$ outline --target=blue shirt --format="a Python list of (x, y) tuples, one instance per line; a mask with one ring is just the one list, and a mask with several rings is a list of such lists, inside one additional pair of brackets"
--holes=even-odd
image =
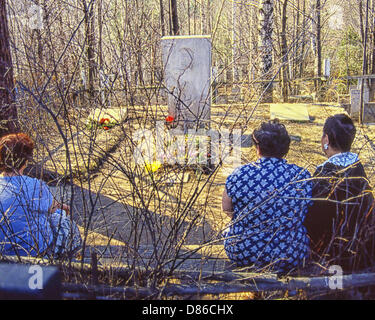
[(53, 238), (51, 228), (47, 216), (53, 201), (53, 197), (45, 183), (39, 180), (25, 176), (14, 176), (12, 177), (0, 177), (0, 253), (7, 255), (13, 255), (18, 254), (22, 256), (30, 255), (35, 256), (43, 252), (47, 249)]
[(312, 185), (311, 176), (307, 170), (292, 164), (288, 164), (285, 159), (271, 158), (262, 158), (255, 162), (244, 165), (236, 169), (226, 180), (226, 189), (228, 196), (232, 199), (234, 214), (225, 239), (225, 249), (229, 258), (240, 266), (248, 266), (253, 265), (259, 268), (272, 267), (272, 271), (283, 272), (301, 266), (308, 255), (309, 249), (309, 242), (303, 222), (310, 204)]

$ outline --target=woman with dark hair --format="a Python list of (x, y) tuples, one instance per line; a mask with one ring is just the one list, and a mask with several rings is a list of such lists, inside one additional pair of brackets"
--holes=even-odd
[(356, 129), (351, 119), (345, 114), (338, 114), (328, 118), (324, 124), (321, 142), (323, 152), (329, 158), (325, 162), (318, 166), (314, 175), (312, 196), (314, 201), (304, 222), (311, 240), (312, 258), (321, 264), (338, 265), (349, 271), (364, 267), (369, 264), (373, 251), (372, 237), (370, 236), (372, 227), (372, 216), (371, 211), (373, 203), (373, 197), (366, 174), (357, 154), (350, 152), (351, 147), (355, 137)]
[(32, 159), (34, 143), (24, 132), (16, 134), (9, 134), (0, 138), (0, 253), (6, 255), (31, 256), (43, 256), (50, 253), (55, 256), (72, 255), (80, 249), (81, 239), (77, 226), (65, 215), (69, 213), (69, 206), (61, 204), (54, 199), (46, 184), (40, 180), (26, 176), (23, 173), (28, 161)]
[(311, 177), (308, 171), (293, 164), (288, 164), (284, 158), (289, 151), (290, 139), (285, 126), (275, 121), (261, 124), (260, 128), (254, 131), (252, 137), (259, 159), (255, 162), (244, 165), (236, 169), (227, 179), (222, 201), (223, 210), (232, 218), (231, 223), (225, 233), (224, 245), (228, 257), (239, 266), (253, 266), (256, 270), (265, 269), (284, 273), (303, 266), (308, 255), (309, 243), (303, 223), (311, 197)]

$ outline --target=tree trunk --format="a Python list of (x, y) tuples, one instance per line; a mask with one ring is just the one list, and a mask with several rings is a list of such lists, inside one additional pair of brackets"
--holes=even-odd
[(322, 58), (321, 49), (322, 51), (321, 44), (321, 2), (322, 1), (318, 0), (316, 2), (316, 43), (317, 47), (316, 62), (316, 75), (317, 77), (321, 77), (322, 73)]
[[(206, 10), (205, 5), (203, 0), (201, 3), (201, 34), (206, 35), (207, 33), (207, 23), (206, 14)], [(209, 1), (211, 0), (207, 0)]]
[(238, 21), (237, 14), (237, 8), (238, 4), (235, 0), (232, 3), (232, 53), (232, 64), (233, 82), (238, 81), (238, 66), (237, 68), (238, 61), (238, 57), (237, 28), (237, 19)]
[(0, 3), (0, 122), (0, 136), (10, 132), (14, 132), (18, 131), (17, 116), (17, 110), (14, 102), (14, 85), (13, 70), (9, 38), (9, 32), (7, 19), (6, 4), (6, 0), (1, 0)]
[(364, 20), (363, 13), (363, 0), (358, 0), (358, 1), (359, 19), (361, 39), (362, 41), (362, 46), (364, 43), (364, 31), (363, 18)]
[(375, 74), (375, 1), (373, 0), (372, 3), (372, 15), (373, 19), (372, 34), (372, 62), (371, 73), (374, 74)]
[[(369, 5), (369, 0), (367, 0), (366, 3), (366, 11), (365, 24), (364, 35), (363, 56), (363, 63), (362, 74), (365, 75), (367, 70), (367, 43), (368, 25)], [(364, 82), (369, 80), (363, 78), (361, 82), (360, 95), (360, 106), (359, 123), (362, 124), (364, 119), (364, 109), (365, 105), (363, 97), (364, 93)]]
[[(259, 48), (262, 56), (261, 61), (261, 80), (269, 80), (273, 77), (271, 73), (273, 64), (273, 44), (272, 40), (273, 28), (273, 20), (274, 4), (273, 0), (261, 0), (261, 5), (259, 18), (260, 20), (260, 46)], [(263, 102), (272, 102), (272, 83), (267, 81), (263, 82)]]
[(170, 0), (171, 2), (172, 21), (172, 25), (173, 35), (177, 35), (179, 34), (179, 30), (178, 13), (177, 4), (177, 0)]
[(281, 29), (282, 27), (281, 36), (281, 53), (283, 66), (282, 67), (282, 90), (283, 102), (288, 102), (288, 53), (286, 33), (287, 23), (287, 10), (288, 0), (284, 0), (283, 4), (282, 13), (282, 24)]
[(303, 20), (302, 26), (302, 30), (303, 34), (302, 35), (302, 39), (301, 52), (298, 60), (299, 64), (299, 77), (303, 78), (302, 77), (304, 72), (304, 58), (306, 42), (306, 0), (303, 0), (302, 18)]
[(163, 0), (160, 0), (160, 16), (161, 26), (161, 30), (162, 36), (165, 36), (165, 26), (164, 9)]
[(84, 0), (83, 5), (84, 5), (85, 15), (86, 37), (87, 44), (87, 48), (86, 55), (87, 53), (88, 71), (88, 90), (90, 98), (94, 98), (95, 92), (94, 93), (95, 86), (94, 88), (95, 66), (95, 39), (94, 16), (94, 2), (90, 2), (89, 4)]

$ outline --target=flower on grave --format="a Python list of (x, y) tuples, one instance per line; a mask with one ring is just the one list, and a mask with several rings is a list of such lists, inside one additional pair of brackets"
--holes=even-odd
[(91, 116), (89, 117), (88, 118), (86, 124), (87, 129), (91, 130), (98, 129), (102, 129), (106, 131), (116, 126), (118, 123), (115, 119), (111, 118), (104, 118), (97, 119)]
[(153, 173), (157, 171), (162, 165), (163, 164), (159, 161), (155, 161), (150, 163), (149, 161), (145, 161), (145, 168), (147, 172), (151, 172)]
[(117, 124), (117, 122), (113, 120), (112, 121), (108, 118), (101, 118), (99, 122), (99, 126), (104, 130), (106, 131), (113, 127)]
[(171, 123), (175, 120), (173, 116), (170, 115), (166, 117), (166, 122), (170, 124)]
[(110, 123), (110, 120), (107, 118), (101, 118), (100, 122), (99, 120), (100, 125), (106, 125)]

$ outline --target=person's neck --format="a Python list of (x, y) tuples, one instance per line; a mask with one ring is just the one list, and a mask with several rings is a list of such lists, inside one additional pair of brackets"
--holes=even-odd
[(333, 149), (328, 149), (326, 155), (329, 159), (330, 158), (335, 155), (342, 153), (342, 151)]

